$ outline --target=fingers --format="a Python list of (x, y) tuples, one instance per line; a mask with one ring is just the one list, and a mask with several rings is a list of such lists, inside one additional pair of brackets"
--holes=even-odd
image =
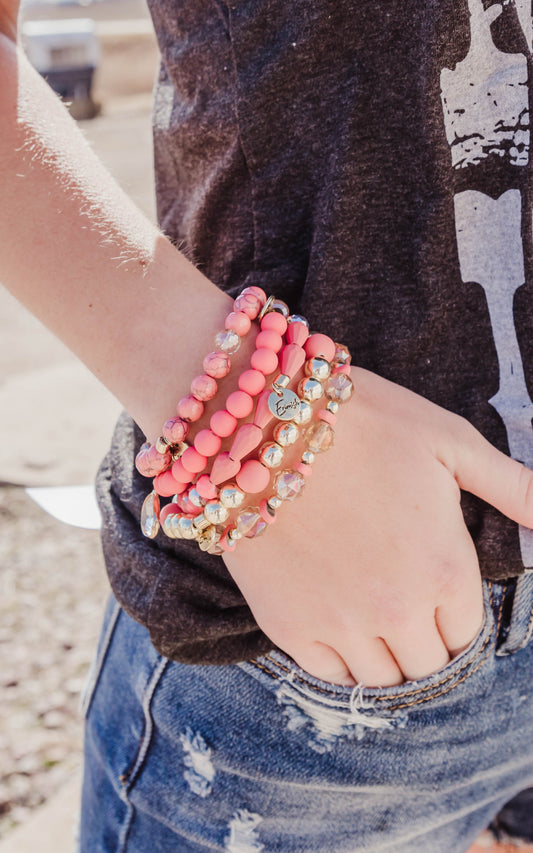
[(332, 683), (347, 686), (354, 686), (356, 682), (344, 660), (332, 647), (320, 642), (313, 642), (299, 649), (293, 647), (285, 650), (303, 670), (318, 679)]
[(435, 614), (435, 619), (437, 627), (443, 642), (452, 657), (456, 656), (466, 649), (479, 632), (483, 624), (484, 618), (483, 595), (480, 574), (472, 576), (469, 582), (462, 586), (460, 595), (454, 594), (449, 600), (437, 607)]
[(459, 486), (485, 500), (508, 517), (520, 524), (533, 528), (533, 471), (496, 449), (470, 424), (463, 422), (460, 434), (457, 434), (457, 445), (453, 447), (456, 463), (454, 474)]

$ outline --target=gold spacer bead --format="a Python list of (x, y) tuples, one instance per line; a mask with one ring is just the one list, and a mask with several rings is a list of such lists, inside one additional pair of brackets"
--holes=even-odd
[(326, 406), (326, 410), (335, 415), (338, 413), (339, 409), (339, 403), (335, 401), (331, 400), (330, 400)]
[(159, 436), (155, 442), (155, 446), (158, 453), (164, 454), (168, 451), (169, 447), (168, 443), (163, 436)]
[(179, 459), (190, 445), (186, 442), (181, 442), (172, 449), (172, 456), (174, 462)]

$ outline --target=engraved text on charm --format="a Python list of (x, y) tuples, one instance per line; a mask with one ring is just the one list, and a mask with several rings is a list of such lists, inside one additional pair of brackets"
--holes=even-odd
[(272, 392), (268, 399), (268, 407), (272, 414), (278, 419), (284, 421), (292, 420), (297, 414), (300, 408), (300, 401), (297, 395), (292, 391), (288, 389), (283, 389), (281, 393)]

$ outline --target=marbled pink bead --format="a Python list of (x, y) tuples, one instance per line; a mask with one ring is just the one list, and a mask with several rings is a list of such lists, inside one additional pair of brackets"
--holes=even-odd
[(326, 422), (333, 426), (337, 423), (337, 417), (331, 412), (325, 409), (319, 409), (317, 413), (317, 418)]
[(221, 438), (210, 429), (206, 429), (199, 431), (194, 440), (194, 446), (197, 451), (204, 456), (209, 457), (215, 455), (220, 450), (221, 444)]
[(267, 329), (261, 331), (258, 335), (256, 339), (255, 345), (257, 349), (265, 347), (276, 353), (278, 353), (283, 345), (283, 340), (281, 335), (272, 330)]
[(173, 463), (172, 468), (172, 473), (174, 477), (177, 481), (182, 482), (190, 483), (192, 479), (191, 473), (185, 469), (180, 458)]
[(228, 355), (221, 351), (212, 351), (203, 359), (203, 371), (209, 376), (215, 379), (221, 379), (229, 374), (231, 367), (231, 361)]
[(234, 478), (235, 474), (239, 471), (241, 466), (239, 461), (232, 460), (227, 452), (222, 452), (216, 457), (210, 474), (210, 478), (213, 484), (218, 485), (226, 481)]
[(261, 329), (265, 331), (270, 330), (275, 332), (282, 336), (287, 332), (287, 321), (285, 317), (277, 312), (269, 312), (261, 319)]
[(241, 460), (259, 446), (263, 438), (263, 431), (256, 425), (248, 423), (241, 426), (238, 431), (233, 441), (229, 454), (232, 459), (237, 460)]
[(289, 324), (287, 329), (286, 338), (289, 343), (294, 343), (303, 347), (309, 336), (309, 330), (305, 323), (296, 321)]
[(202, 374), (197, 376), (192, 380), (190, 388), (192, 395), (198, 400), (205, 402), (212, 399), (217, 395), (218, 387), (216, 380), (212, 377), (206, 374)]
[(194, 422), (200, 419), (203, 413), (204, 409), (203, 403), (192, 395), (188, 395), (188, 396), (181, 398), (177, 405), (177, 413), (182, 419), (188, 422)]
[(184, 469), (192, 474), (198, 473), (206, 467), (208, 461), (206, 456), (198, 452), (195, 447), (190, 447), (185, 450), (180, 460), (184, 468)]
[(244, 491), (250, 494), (256, 494), (264, 490), (267, 486), (270, 480), (270, 471), (262, 465), (258, 460), (250, 459), (245, 462), (236, 476), (237, 485)]
[(254, 294), (249, 292), (244, 291), (234, 300), (234, 312), (244, 312), (251, 320), (255, 319), (261, 310), (262, 306), (261, 300)]
[(258, 426), (263, 431), (273, 418), (274, 417), (268, 405), (268, 400), (272, 391), (267, 389), (262, 392), (258, 399), (257, 405), (254, 417), (253, 423)]
[(265, 375), (259, 371), (252, 369), (248, 369), (241, 374), (238, 381), (238, 386), (240, 390), (244, 391), (252, 396), (256, 396), (258, 394), (265, 388), (266, 380)]
[(266, 303), (267, 297), (265, 291), (261, 288), (257, 286), (247, 286), (243, 291), (244, 294), (251, 293), (255, 295), (260, 301), (262, 306)]
[(253, 398), (245, 392), (240, 390), (231, 393), (226, 400), (226, 405), (228, 412), (238, 419), (246, 417), (252, 412), (253, 406)]
[(153, 485), (155, 491), (162, 497), (169, 497), (185, 490), (187, 484), (176, 480), (170, 470), (168, 470), (160, 474), (155, 477)]
[(196, 488), (201, 497), (208, 501), (216, 499), (218, 495), (218, 490), (207, 474), (203, 474), (198, 479), (196, 483)]
[(236, 417), (226, 410), (218, 410), (210, 417), (210, 427), (215, 434), (223, 438), (230, 436), (235, 430), (237, 423)]
[(255, 350), (251, 358), (251, 366), (265, 375), (268, 375), (272, 373), (277, 369), (278, 363), (278, 357), (273, 351), (264, 347)]
[(280, 356), (280, 368), (282, 373), (287, 375), (292, 378), (300, 370), (306, 359), (305, 351), (301, 346), (295, 343), (291, 343), (286, 345), (283, 349)]
[(233, 330), (241, 337), (247, 334), (251, 327), (251, 319), (245, 312), (240, 311), (238, 312), (232, 312), (225, 318), (225, 328), (228, 330)]
[(339, 364), (332, 369), (331, 375), (343, 374), (347, 375), (351, 375), (351, 368), (349, 364)]
[(189, 424), (185, 421), (178, 417), (173, 417), (166, 421), (163, 427), (163, 436), (169, 444), (177, 444), (185, 440), (189, 432)]
[(328, 361), (332, 361), (335, 354), (335, 344), (329, 336), (320, 333), (316, 333), (309, 336), (305, 344), (305, 352), (308, 359), (317, 356), (322, 356)]
[(148, 444), (144, 444), (136, 457), (135, 463), (138, 471), (142, 476), (149, 477), (154, 477), (167, 469), (171, 462), (172, 458), (170, 452), (159, 454), (154, 446)]

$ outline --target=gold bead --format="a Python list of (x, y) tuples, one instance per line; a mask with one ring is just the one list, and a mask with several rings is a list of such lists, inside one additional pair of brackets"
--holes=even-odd
[(230, 483), (220, 488), (218, 499), (221, 504), (229, 509), (236, 508), (242, 504), (245, 498), (245, 492), (240, 489), (235, 483)]
[(308, 450), (307, 450), (302, 453), (301, 462), (307, 465), (311, 465), (314, 463), (315, 459), (315, 455), (312, 451)]
[(168, 443), (163, 436), (159, 436), (156, 441), (155, 446), (158, 453), (164, 454), (168, 451), (169, 447)]
[(275, 442), (266, 442), (260, 449), (258, 455), (259, 461), (266, 467), (271, 469), (279, 466), (283, 460), (283, 448)]
[(331, 370), (329, 362), (326, 359), (316, 355), (315, 357), (308, 359), (305, 364), (305, 372), (307, 376), (311, 376), (320, 381), (327, 379), (330, 375)]
[(285, 447), (295, 443), (299, 436), (299, 429), (293, 421), (281, 422), (275, 427), (273, 435), (275, 441), (283, 447)]
[(333, 400), (331, 400), (327, 403), (326, 410), (335, 415), (338, 413), (339, 409), (339, 403)]
[(323, 388), (320, 381), (312, 377), (308, 377), (301, 380), (298, 386), (298, 395), (306, 401), (310, 403), (319, 400), (323, 395)]
[(213, 525), (225, 523), (229, 516), (229, 512), (227, 508), (223, 506), (221, 502), (210, 501), (205, 506), (203, 512), (206, 519)]
[(172, 458), (174, 462), (179, 459), (190, 445), (186, 442), (181, 442), (172, 449)]

